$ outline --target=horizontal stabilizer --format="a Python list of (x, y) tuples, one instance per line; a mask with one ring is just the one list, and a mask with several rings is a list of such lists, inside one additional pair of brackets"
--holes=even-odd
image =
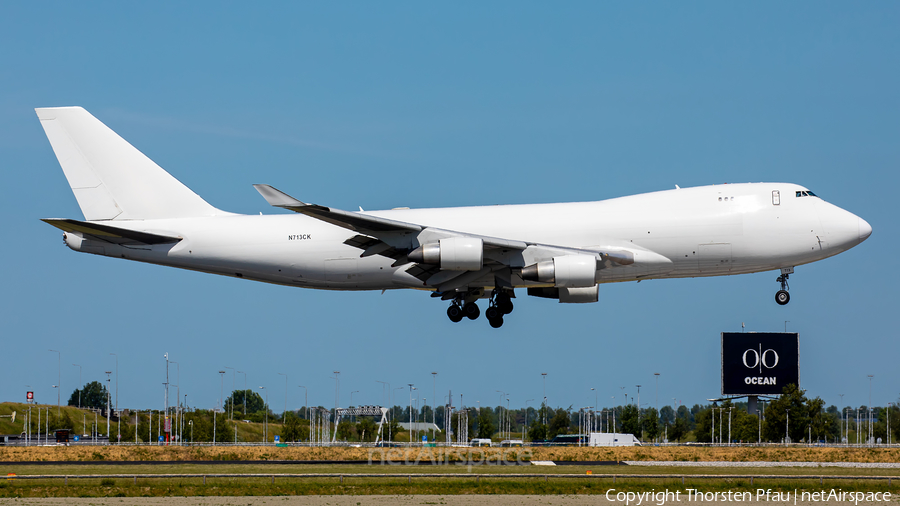
[(41, 219), (45, 222), (66, 232), (76, 232), (93, 236), (106, 241), (118, 244), (144, 244), (149, 245), (181, 242), (181, 238), (130, 230), (122, 228), (69, 219)]

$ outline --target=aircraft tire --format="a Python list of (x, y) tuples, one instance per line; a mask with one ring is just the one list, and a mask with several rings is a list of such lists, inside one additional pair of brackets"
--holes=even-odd
[(464, 315), (461, 308), (458, 305), (454, 304), (448, 308), (447, 313), (448, 317), (452, 322), (457, 323), (461, 321)]
[(514, 307), (513, 303), (508, 299), (502, 300), (498, 303), (498, 307), (501, 313), (505, 315), (505, 314), (509, 314), (513, 311)]
[(467, 303), (463, 308), (463, 314), (471, 320), (475, 320), (479, 317), (481, 312), (476, 303)]
[(502, 316), (500, 316), (496, 318), (488, 318), (489, 323), (492, 328), (499, 328), (504, 324)]
[(775, 299), (778, 304), (782, 306), (788, 304), (790, 300), (790, 296), (788, 291), (783, 290), (779, 290), (775, 295)]
[(485, 315), (487, 319), (492, 320), (502, 316), (502, 313), (497, 306), (491, 306), (485, 310)]

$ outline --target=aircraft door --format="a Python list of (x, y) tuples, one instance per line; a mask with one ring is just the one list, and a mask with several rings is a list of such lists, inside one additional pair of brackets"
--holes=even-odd
[(726, 272), (731, 270), (732, 262), (732, 245), (729, 243), (714, 243), (712, 244), (702, 244), (698, 246), (698, 259), (699, 263), (698, 268), (701, 273), (712, 272)]

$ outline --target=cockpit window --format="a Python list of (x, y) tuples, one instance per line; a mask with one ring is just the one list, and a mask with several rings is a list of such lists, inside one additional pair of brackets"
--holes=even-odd
[(805, 191), (796, 191), (795, 195), (797, 196), (795, 197), (808, 197), (806, 196), (816, 197), (817, 195), (811, 191), (803, 190)]

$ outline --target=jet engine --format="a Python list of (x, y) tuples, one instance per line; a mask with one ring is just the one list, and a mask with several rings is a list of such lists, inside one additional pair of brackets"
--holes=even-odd
[(460, 271), (474, 271), (481, 270), (483, 266), (483, 239), (466, 237), (453, 237), (451, 238), (441, 239), (436, 243), (430, 243), (422, 245), (410, 252), (406, 257), (413, 262), (437, 265), (443, 270)]
[(557, 287), (587, 288), (596, 285), (595, 277), (597, 266), (596, 257), (589, 255), (567, 255), (559, 257), (555, 257), (551, 260), (539, 262), (522, 268), (521, 273), (522, 280), (546, 283), (552, 283)]

